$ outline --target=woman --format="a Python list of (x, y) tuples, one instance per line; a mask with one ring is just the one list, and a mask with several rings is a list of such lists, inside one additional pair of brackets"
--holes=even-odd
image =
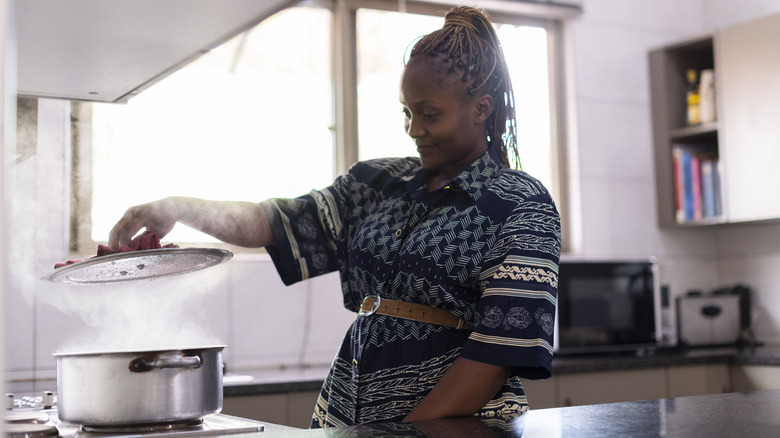
[(336, 270), (340, 272), (345, 307), (360, 313), (346, 335), (320, 394), (311, 427), (341, 426), (386, 421), (409, 421), (467, 415), (503, 420), (514, 418), (529, 407), (519, 378), (549, 378), (560, 244), (560, 220), (553, 201), (541, 183), (526, 173), (509, 168), (508, 151), (517, 157), (511, 83), (498, 39), (486, 15), (478, 9), (462, 7), (448, 11), (443, 28), (422, 38), (413, 46), (401, 80), (400, 99), (406, 119), (404, 128), (416, 144), (419, 157), (372, 160), (355, 164), (331, 186), (294, 199), (272, 199), (259, 204), (172, 198), (130, 208), (111, 232), (109, 246), (115, 248), (128, 242), (142, 227), (165, 236), (178, 221), (236, 245), (267, 248), (283, 281), (288, 284)]

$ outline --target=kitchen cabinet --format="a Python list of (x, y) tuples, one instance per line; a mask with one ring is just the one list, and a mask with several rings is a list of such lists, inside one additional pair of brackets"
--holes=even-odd
[(780, 192), (780, 180), (777, 176), (777, 167), (780, 162), (780, 105), (776, 102), (780, 92), (780, 51), (777, 44), (780, 39), (780, 14), (725, 29), (718, 34), (718, 43), (715, 48), (720, 79), (719, 95), (721, 104), (719, 108), (724, 123), (720, 130), (720, 137), (723, 145), (722, 154), (728, 179), (723, 196), (728, 200), (729, 220), (733, 222), (780, 218), (780, 204), (764, 195)]
[[(772, 97), (780, 94), (780, 54), (775, 43), (780, 37), (780, 14), (716, 31), (712, 34), (692, 39), (651, 51), (649, 55), (658, 222), (661, 227), (670, 227), (780, 219), (780, 204), (767, 199), (763, 194), (780, 190), (780, 180), (776, 176), (775, 167), (780, 160), (780, 126), (776, 121), (780, 115), (780, 108)], [(716, 154), (719, 165), (712, 168), (718, 177), (714, 194), (722, 213), (708, 217), (684, 218), (684, 193), (678, 193), (679, 181), (685, 179), (684, 173), (677, 173), (673, 150), (682, 145), (707, 149), (708, 154)], [(717, 121), (688, 126), (686, 116), (687, 69), (714, 69)], [(698, 199), (702, 200), (705, 182), (700, 179)], [(697, 199), (695, 191), (687, 196)], [(704, 172), (703, 168), (697, 168), (696, 172)]]
[(677, 366), (668, 368), (668, 383), (669, 389), (667, 397), (679, 397), (712, 394), (731, 392), (731, 382), (729, 365), (725, 364), (711, 364), (707, 365)]
[(531, 409), (541, 409), (561, 406), (559, 402), (557, 383), (557, 376), (553, 376), (547, 379), (533, 380), (522, 379), (522, 384)]
[[(638, 368), (640, 369), (563, 373), (544, 380), (522, 380), (531, 409), (537, 409), (651, 399), (725, 393), (732, 390), (731, 380), (733, 372), (727, 363), (684, 365)], [(768, 372), (764, 370), (751, 374), (752, 381), (769, 381), (764, 377)], [(778, 373), (776, 387), (780, 390), (780, 367), (774, 367)], [(753, 389), (772, 387), (765, 385), (743, 386)], [(762, 377), (752, 377), (757, 374)]]
[(224, 397), (222, 413), (235, 416), (301, 428), (309, 428), (315, 404), (319, 395), (319, 391), (295, 391), (290, 392), (271, 394), (236, 396)]
[(558, 375), (559, 392), (558, 399), (561, 406), (572, 406), (614, 402), (619, 401), (630, 401), (663, 398), (667, 396), (666, 387), (666, 368), (649, 368), (637, 370), (621, 370)]
[(17, 78), (18, 94), (27, 97), (43, 97), (104, 102), (124, 102), (189, 62), (255, 25), (265, 18), (291, 4), (294, 0), (133, 0), (73, 0), (69, 1), (25, 0), (14, 3), (18, 69)]
[(731, 372), (732, 390), (742, 392), (775, 389), (780, 389), (780, 366), (764, 365), (743, 365), (732, 367)]

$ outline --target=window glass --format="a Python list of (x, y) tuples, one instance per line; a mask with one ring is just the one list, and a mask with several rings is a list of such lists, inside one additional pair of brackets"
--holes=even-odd
[[(215, 49), (141, 93), (124, 105), (94, 104), (92, 110), (92, 167), (91, 236), (94, 241), (105, 241), (111, 228), (129, 206), (173, 195), (229, 200), (259, 201), (272, 197), (293, 197), (330, 184), (334, 179), (333, 98), (331, 71), (331, 13), (328, 9), (298, 7), (285, 10), (263, 21), (256, 27)], [(212, 242), (216, 240), (179, 224), (166, 240), (174, 242)]]
[[(78, 238), (82, 250), (106, 239), (111, 228), (128, 207), (172, 195), (251, 201), (259, 201), (272, 197), (294, 197), (331, 184), (337, 167), (352, 164), (336, 162), (335, 131), (334, 96), (332, 72), (335, 60), (331, 41), (333, 17), (329, 9), (312, 6), (288, 8), (205, 55), (139, 94), (126, 104), (91, 104), (92, 178), (89, 190), (92, 199), (79, 193), (79, 224), (89, 224), (91, 231)], [(357, 86), (357, 106), (344, 114), (357, 113), (358, 144), (344, 144), (348, 156), (357, 149), (359, 160), (391, 156), (417, 156), (416, 148), (404, 131), (398, 91), (405, 55), (418, 38), (442, 26), (441, 11), (436, 15), (391, 12), (361, 8), (356, 10), (357, 84), (344, 84), (345, 88)], [(551, 119), (547, 29), (537, 26), (498, 23), (497, 28), (512, 76), (517, 110), (518, 142), (523, 169), (540, 179), (555, 194), (558, 174), (550, 131)], [(217, 242), (210, 237), (180, 225), (165, 240), (178, 243)]]
[(358, 156), (360, 160), (385, 157), (417, 156), (416, 146), (404, 131), (404, 117), (399, 99), (400, 78), (403, 70), (405, 57), (418, 38), (440, 27), (442, 23), (442, 17), (405, 13), (391, 12), (360, 8), (357, 13), (358, 119)]
[[(414, 144), (404, 131), (403, 124), (404, 119), (398, 99), (399, 82), (406, 53), (418, 38), (441, 27), (442, 17), (363, 9), (359, 9), (357, 15), (359, 157), (361, 160), (390, 156), (417, 156)], [(497, 31), (503, 47), (514, 88), (519, 152), (523, 169), (535, 176), (549, 189), (553, 188), (550, 122), (547, 46), (547, 32), (544, 28), (497, 23)]]

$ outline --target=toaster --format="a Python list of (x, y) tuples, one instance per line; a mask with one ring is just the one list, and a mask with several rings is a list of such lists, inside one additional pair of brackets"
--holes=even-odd
[(742, 327), (741, 296), (735, 295), (700, 295), (698, 296), (686, 296), (677, 298), (678, 328), (679, 343), (690, 346), (720, 345), (735, 344), (740, 340)]

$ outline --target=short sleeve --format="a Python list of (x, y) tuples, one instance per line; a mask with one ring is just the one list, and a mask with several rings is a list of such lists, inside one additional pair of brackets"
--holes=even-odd
[(343, 231), (342, 220), (345, 198), (341, 195), (347, 176), (338, 178), (331, 187), (321, 190), (315, 190), (298, 198), (286, 199), (272, 199), (261, 203), (268, 220), (276, 245), (266, 247), (283, 282), (287, 285), (337, 270), (343, 249)]
[(543, 193), (519, 203), (506, 220), (497, 242), (486, 257), (491, 261), (480, 277), (483, 290), (477, 304), (475, 316), (475, 327), (464, 347), (462, 356), (469, 359), (513, 368), (512, 374), (529, 379), (548, 378), (551, 374), (554, 321), (557, 296), (558, 266), (560, 253), (560, 221), (558, 213), (549, 195)]

